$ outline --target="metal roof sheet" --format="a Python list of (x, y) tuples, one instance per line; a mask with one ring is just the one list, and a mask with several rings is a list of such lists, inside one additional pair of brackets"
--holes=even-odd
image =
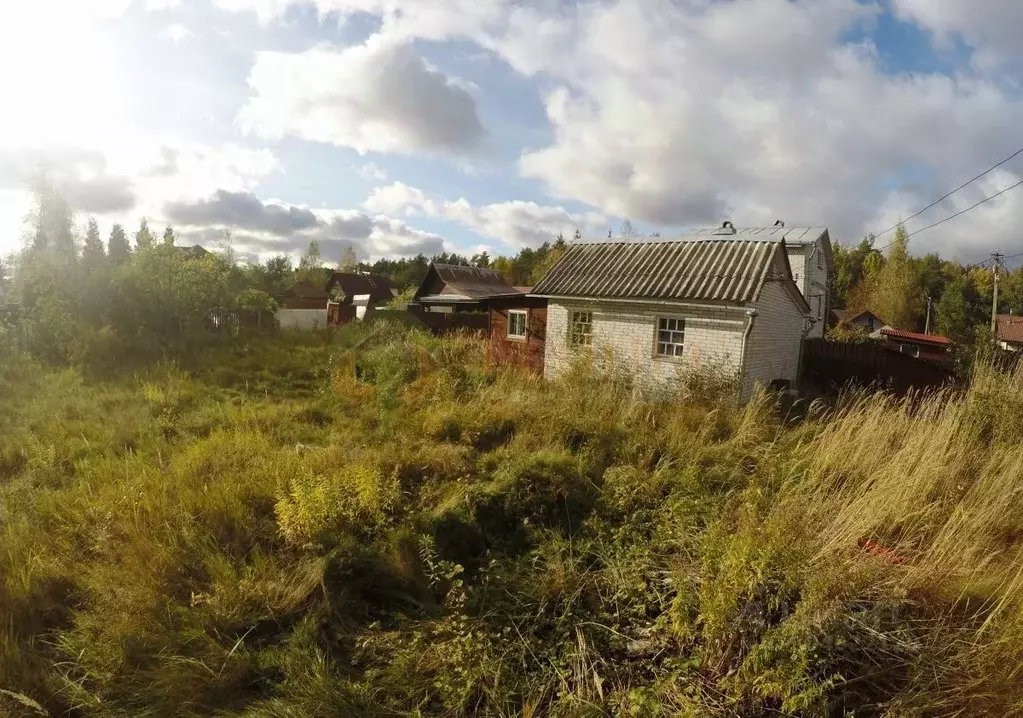
[[(501, 273), (495, 270), (468, 266), (439, 264), (433, 263), (431, 268), (445, 285), (459, 295), (477, 300), (498, 296), (515, 295), (519, 293), (513, 286), (509, 284)], [(417, 293), (417, 300), (424, 297), (423, 291), (429, 280), (429, 273)]]
[[(754, 301), (762, 283), (767, 276), (782, 242), (725, 238), (691, 241), (662, 240), (643, 242), (611, 242), (570, 244), (564, 255), (533, 289), (533, 295), (610, 298), (695, 300), (746, 303)], [(791, 282), (785, 259), (780, 273)]]
[(883, 327), (878, 331), (881, 335), (906, 341), (944, 346), (951, 345), (952, 341), (947, 337), (939, 335), (927, 334), (907, 331), (889, 327)]
[[(796, 227), (773, 226), (769, 227), (735, 227), (733, 235), (724, 235), (736, 239), (762, 240), (777, 241), (784, 239), (786, 245), (802, 245), (815, 243), (829, 231), (826, 227)], [(697, 229), (677, 238), (681, 240), (701, 238), (712, 238), (719, 239), (723, 236), (719, 234), (722, 230), (721, 226)]]

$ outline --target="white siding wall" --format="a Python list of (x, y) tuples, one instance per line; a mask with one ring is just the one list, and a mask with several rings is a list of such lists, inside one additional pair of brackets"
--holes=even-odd
[(796, 383), (801, 347), (801, 338), (806, 323), (800, 309), (779, 282), (766, 282), (756, 307), (758, 313), (746, 349), (747, 368), (742, 393), (744, 398), (750, 397), (757, 382), (765, 385), (776, 379), (789, 380), (794, 388)]
[(809, 334), (809, 338), (822, 338), (827, 327), (828, 311), (828, 277), (821, 246), (816, 245), (795, 245), (787, 246), (787, 253), (794, 281), (810, 305), (811, 315), (817, 320)]
[(320, 327), (325, 327), (327, 323), (327, 317), (326, 308), (321, 309), (278, 309), (276, 313), (276, 317), (281, 328), (312, 329)]
[[(659, 382), (671, 380), (687, 369), (718, 368), (738, 372), (746, 314), (740, 309), (695, 309), (677, 306), (603, 302), (567, 302), (550, 300), (547, 312), (547, 334), (545, 350), (545, 376), (553, 378), (570, 363), (576, 352), (568, 345), (570, 312), (575, 311), (593, 311), (593, 351), (599, 355), (609, 349), (620, 364), (629, 368), (639, 377), (648, 377)], [(657, 317), (679, 317), (686, 319), (684, 355), (678, 359), (654, 357)]]

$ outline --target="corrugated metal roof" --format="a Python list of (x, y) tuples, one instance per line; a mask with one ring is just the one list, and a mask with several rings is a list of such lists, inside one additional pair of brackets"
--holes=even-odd
[(945, 336), (905, 331), (890, 327), (884, 327), (879, 330), (879, 333), (884, 336), (906, 341), (945, 346), (953, 344), (951, 340)]
[[(784, 239), (787, 245), (802, 245), (815, 243), (824, 235), (828, 233), (828, 229), (824, 227), (796, 227), (773, 226), (769, 227), (736, 227), (734, 235), (729, 235), (736, 239), (741, 239), (778, 241)], [(723, 230), (719, 227), (697, 229), (676, 239), (683, 240), (702, 238), (709, 238), (720, 239), (721, 235), (716, 234)]]
[[(519, 293), (516, 289), (507, 282), (502, 274), (495, 270), (459, 265), (432, 264), (431, 268), (446, 286), (464, 297), (477, 300), (498, 296), (515, 295)], [(421, 299), (425, 298), (420, 293), (427, 284), (429, 279), (429, 275), (417, 293), (417, 298)]]
[(533, 289), (535, 295), (612, 298), (697, 300), (742, 303), (754, 301), (762, 282), (769, 273), (781, 242), (751, 241), (719, 237), (715, 240), (587, 243), (569, 245), (564, 255)]

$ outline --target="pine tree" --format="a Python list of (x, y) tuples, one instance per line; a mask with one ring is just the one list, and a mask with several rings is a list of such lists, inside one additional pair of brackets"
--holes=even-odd
[(163, 235), (162, 239), (164, 246), (173, 247), (175, 243), (176, 239), (174, 232), (171, 226), (168, 225), (165, 229)]
[(123, 226), (119, 224), (115, 224), (112, 229), (108, 243), (108, 256), (111, 264), (116, 265), (124, 264), (128, 259), (131, 253), (131, 249), (125, 232)]
[(139, 229), (135, 235), (135, 240), (137, 248), (142, 249), (147, 249), (153, 246), (155, 238), (148, 226), (147, 220), (142, 218)]
[(88, 221), (87, 230), (84, 243), (82, 258), (84, 264), (90, 268), (94, 268), (100, 266), (103, 262), (105, 255), (103, 244), (100, 235), (98, 225), (95, 219), (90, 217)]

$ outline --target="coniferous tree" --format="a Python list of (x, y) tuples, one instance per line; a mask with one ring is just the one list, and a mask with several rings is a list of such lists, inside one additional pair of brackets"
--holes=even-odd
[(143, 218), (141, 221), (139, 229), (135, 234), (136, 247), (139, 249), (147, 249), (153, 246), (155, 238), (148, 226), (147, 220)]
[(91, 269), (98, 267), (102, 265), (105, 257), (105, 253), (103, 244), (100, 235), (97, 222), (94, 218), (90, 218), (88, 222), (83, 249), (82, 259), (84, 264)]
[(174, 232), (172, 227), (168, 225), (165, 229), (163, 235), (162, 239), (164, 246), (173, 247), (175, 243), (176, 239)]
[(124, 264), (130, 256), (131, 250), (126, 234), (122, 225), (116, 223), (112, 228), (108, 244), (108, 257), (111, 264), (116, 265)]

